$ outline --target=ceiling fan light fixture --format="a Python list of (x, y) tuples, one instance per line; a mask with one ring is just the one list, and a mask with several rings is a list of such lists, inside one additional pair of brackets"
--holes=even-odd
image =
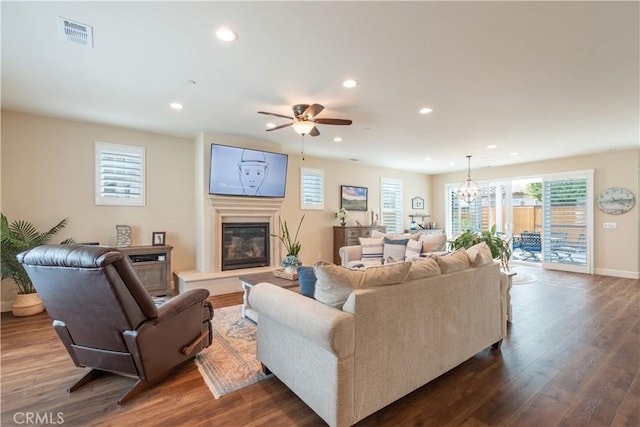
[(306, 121), (299, 121), (293, 124), (292, 126), (297, 133), (301, 135), (305, 135), (309, 133), (315, 126), (315, 123), (308, 121), (304, 120)]
[(459, 198), (467, 203), (471, 203), (480, 193), (480, 188), (478, 184), (470, 178), (470, 160), (471, 156), (469, 155), (465, 157), (469, 158), (468, 159), (468, 176), (466, 180), (459, 187), (457, 191)]

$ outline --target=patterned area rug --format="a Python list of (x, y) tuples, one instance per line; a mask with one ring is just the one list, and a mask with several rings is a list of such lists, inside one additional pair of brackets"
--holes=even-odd
[(214, 316), (212, 321), (213, 331), (213, 344), (197, 355), (195, 362), (205, 382), (216, 399), (247, 386), (253, 384), (269, 377), (262, 372), (260, 363), (256, 358), (256, 325), (248, 319), (242, 318), (241, 311), (241, 305), (237, 305), (214, 310)]
[(517, 273), (514, 277), (513, 275), (512, 284), (515, 285), (521, 285), (528, 284), (536, 282), (537, 279), (535, 275), (523, 268), (512, 268), (511, 270)]

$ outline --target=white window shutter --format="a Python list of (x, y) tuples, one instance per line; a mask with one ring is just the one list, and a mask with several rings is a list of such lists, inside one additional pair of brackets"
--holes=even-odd
[(382, 177), (381, 180), (381, 215), (382, 225), (385, 226), (388, 233), (403, 233), (402, 212), (402, 202), (403, 198), (402, 194), (403, 188), (401, 180)]
[(324, 210), (324, 171), (320, 169), (314, 169), (301, 167), (300, 170), (300, 179), (301, 209), (316, 210)]
[(95, 205), (145, 206), (145, 149), (141, 147), (102, 143), (96, 141), (95, 152)]

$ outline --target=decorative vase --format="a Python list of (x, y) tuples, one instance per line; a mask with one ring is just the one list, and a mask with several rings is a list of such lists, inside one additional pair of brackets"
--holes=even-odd
[(45, 307), (42, 301), (37, 293), (31, 293), (29, 294), (17, 294), (12, 306), (12, 312), (13, 316), (18, 317), (24, 317), (33, 315), (38, 314), (44, 311)]
[(284, 272), (288, 274), (292, 274), (296, 272), (296, 267), (294, 266), (288, 266), (284, 267)]
[(344, 227), (346, 224), (346, 219), (344, 218), (340, 218), (340, 225)]

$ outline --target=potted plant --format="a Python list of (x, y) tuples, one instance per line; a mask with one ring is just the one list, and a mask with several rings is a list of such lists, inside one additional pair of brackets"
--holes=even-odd
[(299, 223), (294, 236), (292, 238), (288, 227), (287, 222), (280, 219), (280, 235), (270, 234), (274, 237), (277, 237), (285, 248), (287, 253), (281, 262), (281, 266), (285, 269), (285, 272), (290, 273), (295, 272), (297, 266), (301, 265), (298, 255), (301, 249), (301, 244), (298, 240), (298, 234), (304, 218), (304, 214)]
[[(57, 233), (67, 225), (67, 217), (61, 221), (48, 231), (40, 233), (31, 222), (21, 220), (15, 221), (10, 224), (4, 214), (0, 214), (1, 240), (1, 264), (2, 280), (10, 278), (15, 282), (19, 290), (13, 303), (12, 311), (15, 316), (28, 316), (44, 311), (44, 307), (28, 275), (16, 258), (19, 253), (47, 243)], [(74, 239), (65, 239), (62, 244), (74, 243)]]
[(497, 235), (496, 229), (496, 225), (494, 224), (489, 231), (476, 232), (469, 230), (465, 231), (450, 243), (450, 247), (453, 249), (465, 248), (466, 249), (478, 243), (485, 242), (490, 249), (494, 259), (500, 260), (501, 266), (505, 271), (509, 271), (508, 263), (512, 253), (508, 238), (504, 239)]
[(342, 208), (337, 212), (336, 212), (335, 216), (339, 219), (341, 227), (346, 225), (346, 220), (349, 216), (349, 212), (344, 208)]

